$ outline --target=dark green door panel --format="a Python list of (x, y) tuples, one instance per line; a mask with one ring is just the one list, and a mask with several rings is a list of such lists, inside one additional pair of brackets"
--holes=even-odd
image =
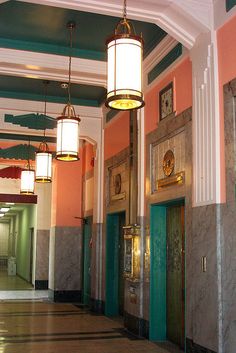
[(123, 315), (124, 311), (124, 244), (123, 227), (125, 224), (125, 213), (120, 213), (119, 216), (119, 260), (118, 258), (119, 264), (118, 263), (119, 273), (119, 294), (118, 292), (119, 300), (119, 314), (122, 315)]
[(170, 203), (159, 205), (152, 205), (150, 211), (150, 286), (149, 335), (150, 340), (157, 341), (161, 341), (170, 340), (184, 347), (185, 328), (185, 278), (184, 235), (184, 204), (183, 200), (177, 200)]
[(184, 283), (183, 279), (184, 271), (182, 258), (183, 242), (183, 236), (184, 232), (183, 225), (183, 217), (182, 217), (184, 210), (183, 206), (172, 206), (167, 208), (167, 282), (167, 339), (183, 347), (184, 346), (182, 329), (183, 327), (183, 321), (184, 289)]
[(106, 235), (106, 283), (105, 306), (105, 314), (108, 316), (116, 316), (123, 313), (124, 290), (123, 269), (123, 243), (122, 245), (123, 239), (123, 232), (122, 227), (125, 222), (125, 213), (123, 212), (121, 213), (111, 214), (107, 216)]

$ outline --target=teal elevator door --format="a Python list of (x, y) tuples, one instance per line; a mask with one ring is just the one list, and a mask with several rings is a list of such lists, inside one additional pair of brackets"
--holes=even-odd
[(124, 305), (124, 279), (123, 275), (124, 263), (124, 248), (123, 231), (123, 227), (125, 224), (125, 212), (118, 212), (120, 213), (110, 214), (107, 216), (106, 239), (106, 287), (105, 310), (105, 315), (112, 316), (123, 315)]

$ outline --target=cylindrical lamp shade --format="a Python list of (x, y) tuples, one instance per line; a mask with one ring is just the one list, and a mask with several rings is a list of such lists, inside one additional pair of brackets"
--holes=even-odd
[(134, 35), (125, 36), (119, 35), (115, 35), (107, 40), (107, 75), (108, 79), (107, 86), (107, 95), (106, 106), (114, 109), (123, 110), (128, 110), (141, 108), (144, 104), (142, 89), (142, 66), (143, 46), (143, 42), (142, 38)]
[(21, 186), (20, 193), (23, 194), (34, 194), (34, 188), (35, 174), (34, 170), (28, 169), (26, 170), (22, 170), (21, 175)]
[(36, 163), (35, 180), (36, 182), (47, 183), (52, 181), (52, 153), (48, 152), (44, 152), (38, 151), (40, 152), (36, 152)]
[(76, 118), (70, 118), (64, 116), (57, 118), (57, 146), (56, 159), (64, 161), (74, 161), (79, 159), (79, 123), (80, 119)]

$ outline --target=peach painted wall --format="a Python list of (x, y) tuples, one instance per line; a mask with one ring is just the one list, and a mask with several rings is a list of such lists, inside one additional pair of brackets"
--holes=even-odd
[(127, 112), (122, 112), (111, 121), (106, 127), (104, 133), (104, 159), (106, 160), (110, 158), (129, 146), (129, 113)]
[[(82, 197), (82, 162), (80, 158), (80, 161), (74, 162), (66, 162), (58, 161), (54, 160), (53, 165), (53, 173), (52, 196), (52, 209), (51, 226), (81, 226), (81, 220), (73, 218), (76, 216), (82, 217), (81, 201)], [(82, 158), (82, 154), (80, 150), (80, 155)]]
[[(236, 77), (236, 60), (235, 62), (236, 54), (236, 48), (234, 44), (236, 36), (236, 16), (233, 17), (217, 31), (218, 57), (219, 81), (219, 102), (220, 116), (221, 148), (221, 160), (223, 165), (225, 160), (224, 155), (224, 114), (223, 91), (223, 86), (228, 82)], [(221, 185), (221, 196), (222, 202), (225, 202), (226, 197), (225, 194), (225, 177), (224, 168), (222, 168)]]
[(177, 115), (182, 112), (188, 108), (192, 106), (192, 67), (190, 59), (187, 58), (172, 70), (165, 75), (162, 80), (157, 83), (149, 92), (145, 94), (145, 130), (146, 134), (156, 129), (159, 118), (159, 92), (172, 81), (174, 85), (174, 109)]

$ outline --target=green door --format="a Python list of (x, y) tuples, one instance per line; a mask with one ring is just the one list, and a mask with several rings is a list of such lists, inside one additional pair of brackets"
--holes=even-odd
[(107, 216), (106, 237), (106, 288), (105, 311), (106, 316), (112, 316), (123, 315), (124, 301), (124, 280), (123, 276), (124, 256), (124, 249), (123, 230), (122, 228), (125, 223), (125, 212), (118, 213), (110, 214)]
[(91, 247), (92, 227), (92, 217), (88, 217), (87, 219), (86, 217), (86, 224), (84, 224), (83, 241), (84, 247), (83, 245), (84, 261), (83, 282), (83, 303), (87, 305), (91, 304), (90, 303), (91, 289), (91, 271), (90, 273), (91, 265)]
[(119, 279), (118, 289), (119, 293), (118, 292), (119, 299), (119, 315), (123, 316), (124, 312), (124, 242), (123, 227), (125, 224), (125, 213), (120, 213), (119, 216), (119, 253), (118, 257), (119, 265), (118, 263)]
[(167, 321), (166, 319), (167, 327), (167, 339), (177, 344), (182, 347), (184, 347), (184, 292), (185, 294), (184, 285), (184, 206), (178, 205), (167, 207), (166, 218), (166, 236), (167, 234), (166, 243), (167, 248), (166, 259), (166, 264), (167, 268), (166, 275), (166, 309)]

